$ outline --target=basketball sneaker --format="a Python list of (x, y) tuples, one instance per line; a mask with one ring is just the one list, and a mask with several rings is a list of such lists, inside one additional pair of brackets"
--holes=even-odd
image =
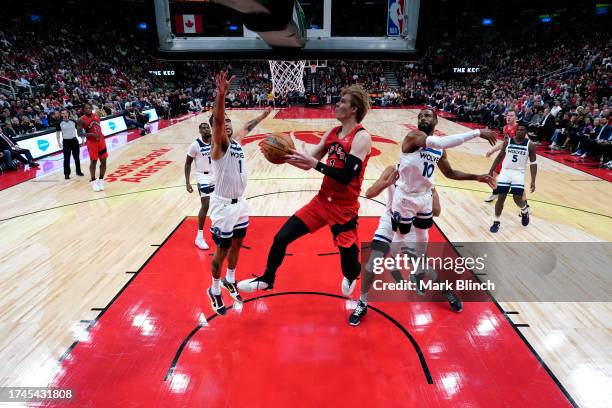
[(500, 221), (494, 221), (491, 227), (490, 228), (490, 232), (495, 233), (497, 233), (499, 231), (500, 227)]
[(444, 295), (448, 301), (450, 306), (452, 310), (458, 313), (462, 311), (463, 309), (462, 303), (460, 299), (456, 296), (452, 290), (448, 290), (443, 292)]
[(207, 294), (211, 301), (211, 305), (214, 311), (219, 315), (225, 315), (226, 311), (221, 294), (215, 296), (212, 292), (212, 288), (208, 288), (207, 293)]
[(491, 202), (497, 199), (498, 195), (496, 194), (492, 194), (483, 201), (485, 202)]
[(202, 250), (206, 250), (210, 248), (209, 247), (205, 240), (201, 237), (197, 237), (195, 240), (195, 246)]
[(90, 184), (92, 188), (92, 189), (95, 193), (96, 192), (102, 191), (99, 188), (97, 181), (98, 180), (92, 180), (91, 182), (90, 180)]
[(520, 215), (521, 217), (521, 222), (523, 226), (527, 226), (528, 225), (530, 221), (530, 217), (529, 215), (530, 211), (530, 207), (528, 206), (527, 206), (525, 211), (521, 211)]
[(239, 291), (242, 292), (251, 293), (260, 290), (265, 291), (273, 289), (274, 283), (274, 279), (269, 280), (265, 275), (257, 276), (253, 278), (240, 281), (237, 285)]
[(345, 297), (350, 297), (353, 292), (356, 285), (357, 279), (355, 279), (351, 282), (345, 277), (343, 277), (341, 285), (341, 289), (342, 293)]
[(359, 301), (357, 305), (357, 306), (349, 318), (349, 324), (352, 326), (356, 326), (360, 324), (361, 320), (367, 313), (368, 306), (360, 300)]
[(104, 180), (102, 179), (98, 179), (97, 182), (99, 190), (97, 191), (103, 191), (104, 189)]
[(227, 290), (229, 294), (234, 300), (238, 302), (243, 303), (243, 300), (238, 291), (238, 289), (236, 283), (229, 282), (228, 280), (224, 278), (221, 283), (222, 283), (222, 287)]

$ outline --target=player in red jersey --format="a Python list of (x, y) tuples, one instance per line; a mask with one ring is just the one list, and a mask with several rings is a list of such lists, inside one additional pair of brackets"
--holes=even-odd
[[(84, 104), (84, 115), (80, 117), (77, 123), (77, 130), (80, 135), (86, 137), (86, 144), (90, 158), (90, 166), (89, 166), (91, 178), (90, 184), (91, 184), (93, 191), (100, 191), (104, 190), (104, 183), (103, 179), (106, 171), (106, 160), (108, 156), (107, 148), (100, 124), (100, 118), (93, 112), (91, 103)], [(96, 179), (96, 164), (99, 158), (100, 162), (100, 168), (99, 179)]]
[[(335, 243), (339, 248), (343, 277), (342, 284), (342, 293), (348, 297), (352, 292), (361, 269), (360, 260), (360, 244), (358, 234), (358, 199), (372, 144), (371, 135), (360, 125), (369, 108), (369, 95), (360, 85), (353, 85), (342, 90), (341, 99), (336, 105), (336, 117), (342, 124), (326, 132), (318, 145), (311, 152), (294, 152), (286, 157), (288, 163), (305, 170), (314, 169), (325, 174), (318, 194), (305, 206), (287, 220), (276, 235), (268, 255), (266, 269), (263, 275), (255, 278), (241, 281), (238, 285), (239, 290), (250, 292), (257, 290), (269, 290), (273, 288), (276, 272), (283, 260), (289, 244), (308, 233), (312, 233), (329, 224)], [(327, 154), (326, 164), (319, 161)]]
[[(515, 135), (518, 124), (516, 114), (514, 111), (509, 111), (506, 116), (506, 124), (503, 129), (502, 133), (504, 137), (504, 139), (513, 138)], [(488, 151), (487, 150), (486, 157), (488, 158), (492, 155), (500, 150), (503, 146), (503, 142), (498, 144)], [(498, 193), (496, 187), (487, 199), (485, 199), (485, 202), (491, 202), (497, 199)], [(501, 163), (494, 169), (493, 177), (496, 181), (498, 176), (501, 171)]]

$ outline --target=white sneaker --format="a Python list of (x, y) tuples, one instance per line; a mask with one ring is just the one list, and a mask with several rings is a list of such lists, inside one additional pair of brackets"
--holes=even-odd
[(341, 285), (341, 290), (343, 295), (347, 297), (351, 296), (354, 290), (356, 285), (357, 279), (353, 280), (350, 284), (349, 281), (346, 277), (343, 277)]
[(273, 288), (273, 284), (270, 284), (262, 279), (262, 277), (255, 277), (257, 278), (248, 279), (238, 282), (237, 287), (240, 292), (250, 293), (254, 292), (258, 290), (268, 290)]
[(94, 192), (99, 192), (100, 190), (99, 186), (97, 182), (97, 180), (93, 180), (89, 182)]
[(209, 247), (205, 240), (201, 237), (197, 237), (195, 240), (195, 245), (200, 249), (205, 250), (209, 249)]
[(97, 191), (103, 191), (104, 189), (104, 180), (102, 179), (98, 179), (97, 182), (98, 188), (99, 190)]
[(497, 199), (498, 195), (496, 194), (492, 194), (483, 201), (485, 202), (491, 202)]

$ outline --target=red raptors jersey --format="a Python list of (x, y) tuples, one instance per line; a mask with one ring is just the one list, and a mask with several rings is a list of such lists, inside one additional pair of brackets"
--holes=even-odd
[[(103, 137), (103, 135), (100, 124), (100, 120), (98, 116), (94, 113), (90, 116), (84, 115), (80, 118), (83, 122), (83, 128), (86, 133), (90, 133), (97, 134)], [(94, 140), (94, 138), (88, 137), (88, 140)]]
[(516, 130), (518, 126), (518, 125), (516, 122), (513, 126), (507, 125), (509, 124), (504, 125), (503, 132), (504, 139), (505, 138), (514, 138), (515, 136)]
[[(370, 154), (369, 152), (363, 161), (360, 174), (358, 178), (353, 178), (348, 185), (342, 184), (328, 176), (325, 175), (318, 195), (326, 202), (348, 205), (354, 204), (358, 205), (358, 199), (366, 167)], [(341, 126), (334, 128), (329, 134), (325, 143), (325, 148), (327, 152), (327, 159), (326, 164), (331, 167), (340, 168), (344, 168), (346, 164), (346, 159), (351, 150), (353, 140), (357, 132), (364, 129), (362, 125), (358, 124), (352, 131), (343, 138), (339, 139), (338, 135), (341, 130)]]

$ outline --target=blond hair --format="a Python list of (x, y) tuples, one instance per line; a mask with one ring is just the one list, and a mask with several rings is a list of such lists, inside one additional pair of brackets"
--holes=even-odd
[(367, 113), (370, 107), (370, 98), (368, 94), (364, 88), (361, 85), (355, 84), (348, 87), (342, 89), (341, 96), (348, 95), (350, 96), (350, 105), (357, 108), (356, 115), (356, 119), (359, 124), (362, 121)]

